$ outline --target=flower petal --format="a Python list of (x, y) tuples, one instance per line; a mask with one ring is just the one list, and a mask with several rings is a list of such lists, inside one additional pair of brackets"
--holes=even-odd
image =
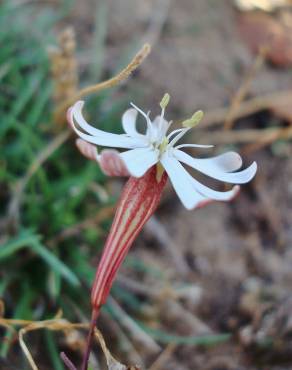
[[(193, 158), (186, 153), (181, 151), (176, 150), (189, 144), (184, 144), (179, 146), (175, 147), (174, 154), (176, 157), (180, 156), (188, 161), (194, 160), (197, 163), (201, 163), (204, 167), (207, 166), (212, 167), (213, 169), (218, 171), (229, 172), (237, 170), (242, 166), (242, 158), (238, 153), (230, 151), (214, 157), (201, 159)], [(181, 161), (185, 163), (182, 158)]]
[[(67, 118), (69, 123), (78, 136), (84, 140), (91, 143), (102, 146), (122, 148), (128, 148), (144, 147), (148, 144), (144, 138), (133, 138), (122, 135), (114, 134), (103, 131), (95, 128), (89, 125), (85, 120), (81, 112), (84, 102), (78, 101), (74, 106), (69, 109), (67, 113)], [(76, 127), (75, 120), (82, 129), (88, 133), (84, 133)]]
[(208, 200), (203, 196), (194, 189), (190, 180), (191, 177), (179, 162), (174, 158), (165, 153), (160, 160), (162, 165), (166, 171), (175, 190), (178, 196), (185, 207), (190, 210), (200, 205), (203, 202)]
[(207, 159), (197, 159), (192, 157), (186, 153), (177, 149), (173, 149), (173, 154), (178, 160), (184, 163), (208, 176), (221, 181), (237, 184), (241, 184), (249, 182), (254, 176), (257, 170), (257, 164), (254, 162), (247, 168), (245, 170), (233, 173), (229, 173), (230, 170), (239, 168), (242, 162), (240, 156), (236, 156), (235, 153), (230, 152), (219, 156)]
[(121, 153), (120, 155), (124, 162), (128, 170), (132, 176), (136, 177), (140, 177), (144, 175), (148, 169), (154, 165), (158, 162), (159, 151), (156, 149), (149, 148), (138, 148)]
[(134, 137), (141, 136), (141, 134), (137, 131), (136, 126), (136, 121), (138, 113), (137, 109), (131, 108), (127, 110), (126, 110), (122, 117), (122, 125), (125, 132), (126, 133), (131, 136)]
[(105, 174), (109, 176), (130, 176), (130, 174), (122, 158), (121, 157), (119, 152), (115, 150), (109, 150), (107, 149), (102, 151), (100, 155), (99, 160), (100, 167)]
[(162, 111), (162, 115), (158, 116), (156, 116), (154, 120), (152, 122), (152, 129), (151, 138), (150, 138), (152, 142), (161, 142), (166, 135), (167, 132), (169, 127), (170, 127), (171, 123), (164, 119), (163, 113)]
[(238, 153), (230, 151), (211, 158), (201, 159), (202, 163), (213, 162), (213, 166), (225, 172), (230, 172), (238, 170), (242, 165), (242, 159), (240, 155)]
[(159, 116), (156, 116), (154, 120), (153, 119), (152, 123), (155, 127), (159, 127), (161, 125), (162, 128), (165, 129), (167, 128), (169, 123), (168, 122), (163, 116), (162, 118), (160, 114)]
[(207, 198), (220, 201), (229, 201), (233, 199), (237, 194), (239, 192), (240, 188), (238, 185), (234, 186), (231, 190), (222, 192), (220, 191), (216, 191), (204, 185), (195, 179), (190, 175), (191, 179), (191, 181), (195, 189), (201, 194)]
[[(166, 152), (161, 158), (161, 162), (163, 166), (168, 174), (173, 185), (179, 197), (184, 205), (187, 209), (191, 209), (199, 205), (204, 200), (210, 199), (214, 200), (225, 201), (229, 201), (235, 197), (239, 190), (239, 186), (234, 186), (231, 190), (224, 192), (216, 191), (207, 187), (196, 180), (189, 174), (175, 157)], [(195, 204), (195, 198), (199, 196), (199, 202)]]
[(98, 152), (96, 146), (87, 142), (82, 139), (78, 138), (76, 141), (76, 145), (82, 155), (91, 160), (98, 161), (99, 157)]
[(178, 149), (186, 147), (187, 149), (187, 147), (194, 148), (213, 148), (214, 146), (215, 145), (211, 145), (197, 144), (181, 144), (177, 146), (174, 148)]

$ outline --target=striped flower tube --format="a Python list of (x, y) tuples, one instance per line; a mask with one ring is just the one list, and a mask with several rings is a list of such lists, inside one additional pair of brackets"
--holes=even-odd
[(127, 254), (129, 249), (144, 225), (156, 209), (160, 201), (161, 195), (167, 180), (167, 176), (165, 171), (160, 179), (157, 178), (157, 166), (153, 166), (143, 177), (139, 178), (130, 177), (125, 186), (121, 195), (116, 211), (112, 226), (106, 242), (100, 262), (99, 262), (91, 295), (91, 300), (93, 308), (97, 310), (105, 303), (118, 270)]

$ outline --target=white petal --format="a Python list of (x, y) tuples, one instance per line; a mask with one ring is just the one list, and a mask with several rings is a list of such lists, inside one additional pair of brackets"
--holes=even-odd
[[(87, 123), (82, 115), (81, 108), (82, 110), (83, 102), (79, 100), (73, 107), (68, 110), (67, 117), (69, 123), (79, 137), (88, 142), (98, 145), (110, 147), (127, 148), (145, 147), (148, 144), (144, 138), (131, 138), (124, 135), (113, 134), (95, 128), (91, 126)], [(86, 133), (84, 133), (76, 127), (75, 120), (78, 124)]]
[(154, 165), (158, 162), (159, 151), (157, 149), (153, 149), (148, 147), (149, 148), (139, 148), (127, 151), (120, 154), (121, 158), (123, 159), (126, 166), (131, 175), (135, 177), (140, 177), (144, 175), (148, 169)]
[(155, 118), (152, 122), (153, 125), (157, 127), (161, 124), (162, 127), (167, 128), (168, 126), (168, 121), (164, 119), (166, 118), (161, 117), (161, 115), (157, 116)]
[(182, 144), (177, 146), (174, 148), (178, 149), (186, 147), (187, 149), (187, 147), (194, 148), (213, 148), (214, 146), (215, 145), (211, 145), (197, 144)]
[(235, 197), (238, 192), (240, 188), (238, 185), (234, 186), (231, 190), (222, 192), (220, 191), (216, 191), (204, 185), (189, 175), (191, 177), (191, 181), (195, 189), (201, 194), (207, 198), (220, 201), (227, 201), (231, 200)]
[(87, 123), (82, 114), (82, 109), (84, 105), (84, 101), (77, 101), (73, 106), (71, 111), (73, 124), (74, 126), (74, 122), (73, 119), (77, 122), (80, 127), (89, 134), (95, 136), (99, 135), (103, 135), (106, 133), (102, 131), (93, 127)]
[(154, 120), (152, 122), (153, 126), (157, 128), (158, 131), (163, 132), (163, 135), (165, 135), (169, 125), (169, 123), (165, 118), (160, 116), (156, 116)]
[(151, 135), (150, 139), (153, 143), (153, 141), (158, 141), (161, 133), (159, 124), (160, 118), (158, 115), (152, 122)]
[(130, 109), (129, 109), (123, 114), (122, 119), (122, 125), (125, 132), (129, 135), (133, 137), (137, 136), (141, 136), (141, 134), (137, 131), (136, 126), (136, 121), (138, 113), (136, 109), (132, 108)]
[(208, 159), (201, 159), (202, 163), (204, 162), (207, 163), (207, 161), (213, 161), (213, 165), (217, 167), (219, 169), (217, 170), (221, 170), (225, 172), (230, 172), (238, 170), (242, 165), (242, 159), (240, 155), (238, 153), (230, 151)]
[[(222, 156), (206, 159), (197, 159), (192, 157), (186, 153), (180, 150), (174, 149), (172, 154), (180, 161), (201, 172), (206, 175), (218, 180), (230, 183), (241, 184), (249, 182), (254, 176), (257, 170), (257, 166), (254, 161), (249, 167), (242, 171), (231, 173), (226, 172), (226, 166), (229, 171), (231, 167), (235, 169), (241, 165), (241, 160), (240, 156), (236, 157), (232, 154), (227, 154), (227, 156)], [(228, 161), (228, 157), (233, 158), (233, 161)]]
[(235, 197), (239, 190), (239, 186), (234, 186), (230, 191), (222, 192), (213, 190), (202, 184), (193, 178), (184, 168), (179, 162), (179, 161), (170, 155), (166, 152), (161, 158), (161, 162), (163, 166), (168, 174), (173, 185), (179, 197), (184, 205), (187, 209), (191, 209), (197, 206), (199, 206), (202, 201), (206, 201), (208, 199), (223, 201), (229, 201)]
[(191, 177), (178, 161), (174, 158), (165, 153), (160, 160), (167, 173), (178, 196), (185, 207), (190, 210), (196, 207), (202, 202), (206, 200), (206, 198), (197, 192), (192, 185), (190, 179)]
[(162, 115), (158, 116), (156, 116), (154, 120), (152, 122), (152, 135), (151, 139), (154, 141), (161, 142), (166, 135), (166, 134), (171, 123), (171, 122), (166, 121)]

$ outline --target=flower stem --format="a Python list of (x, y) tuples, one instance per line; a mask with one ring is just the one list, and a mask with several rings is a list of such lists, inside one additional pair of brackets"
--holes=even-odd
[(99, 314), (99, 310), (98, 308), (94, 308), (92, 312), (92, 315), (91, 322), (87, 339), (86, 350), (83, 359), (81, 370), (87, 370), (88, 368), (88, 363), (92, 345), (92, 343), (94, 336), (94, 332), (97, 320)]

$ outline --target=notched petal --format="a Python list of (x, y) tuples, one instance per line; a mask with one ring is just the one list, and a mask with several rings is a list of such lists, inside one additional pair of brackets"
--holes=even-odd
[(173, 152), (177, 160), (191, 167), (212, 178), (229, 183), (237, 184), (241, 184), (249, 182), (255, 175), (257, 170), (257, 166), (255, 162), (245, 169), (238, 172), (228, 172), (233, 171), (239, 167), (242, 163), (241, 157), (237, 153), (231, 152), (220, 155), (219, 156), (207, 159), (200, 159), (194, 158), (182, 151), (175, 148)]
[(136, 128), (136, 121), (138, 113), (136, 109), (132, 108), (131, 108), (126, 111), (125, 112), (122, 117), (122, 125), (125, 132), (126, 133), (131, 136), (135, 136), (140, 135)]
[(100, 130), (88, 124), (84, 118), (82, 114), (83, 101), (77, 101), (72, 107), (68, 109), (67, 114), (67, 119), (71, 127), (80, 138), (90, 143), (103, 146), (129, 149), (139, 147), (143, 147), (148, 146), (143, 136), (139, 137), (130, 137), (126, 135), (115, 134)]
[[(212, 199), (207, 199), (206, 197), (206, 199), (197, 204), (195, 208), (193, 209), (199, 209), (204, 207), (212, 203), (216, 202), (216, 200)], [(236, 186), (232, 189), (234, 189), (234, 191), (230, 198), (225, 200), (226, 201), (233, 201), (238, 195), (240, 191), (240, 186)]]
[(147, 171), (147, 170), (158, 162), (159, 152), (157, 149), (153, 149), (149, 147), (145, 148), (138, 148), (126, 151), (120, 154), (121, 158), (125, 161), (127, 167), (131, 175), (135, 177), (140, 177), (144, 175)]
[(124, 161), (121, 157), (119, 152), (115, 150), (107, 150), (107, 149), (102, 151), (99, 157), (99, 161), (100, 167), (104, 173), (108, 176), (130, 176), (130, 174), (126, 166)]
[(98, 153), (97, 148), (93, 145), (89, 143), (84, 140), (79, 138), (79, 139), (76, 140), (76, 145), (82, 155), (91, 160), (97, 161), (98, 159)]

